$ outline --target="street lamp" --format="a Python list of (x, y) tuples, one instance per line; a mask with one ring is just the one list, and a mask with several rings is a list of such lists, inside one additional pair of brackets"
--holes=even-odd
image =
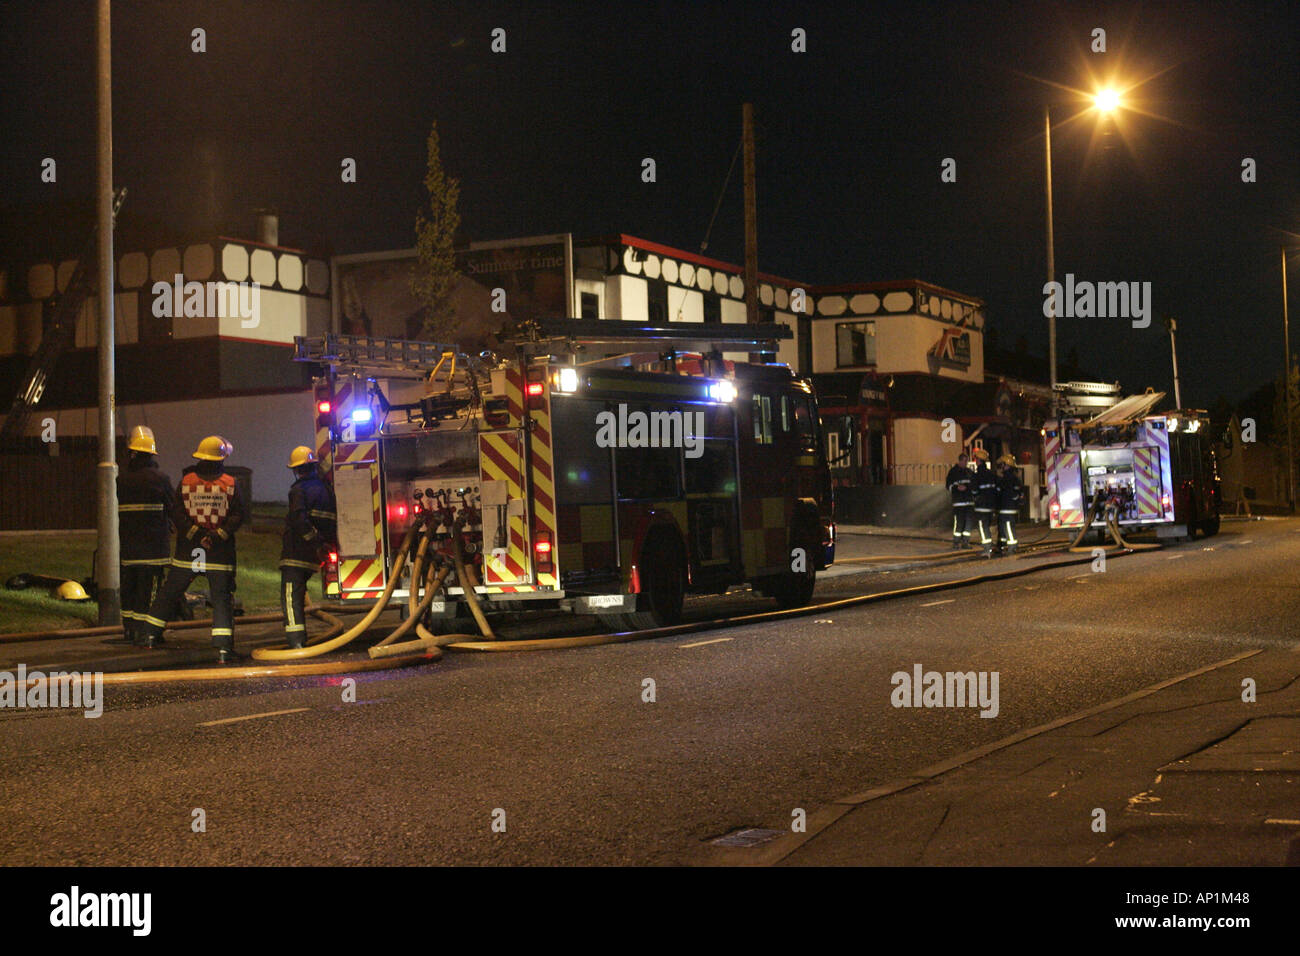
[[(1052, 190), (1051, 131), (1050, 103), (1044, 106), (1045, 134), (1045, 172), (1047, 269), (1047, 280), (1049, 284), (1055, 282), (1054, 245), (1054, 220)], [(1056, 297), (1051, 295), (1048, 302), (1049, 312), (1049, 370), (1051, 393), (1051, 407), (1054, 415), (1057, 408), (1057, 343), (1055, 305)], [(1107, 86), (1092, 96), (1093, 107), (1102, 115), (1110, 114), (1122, 106), (1120, 93), (1113, 88)]]
[(1176, 319), (1168, 315), (1163, 321), (1170, 334), (1173, 371), (1173, 378), (1175, 398), (1175, 409), (1182, 409), (1178, 370), (1175, 335), (1176, 331)]
[(1295, 458), (1293, 442), (1293, 427), (1290, 397), (1290, 383), (1292, 362), (1289, 341), (1289, 326), (1287, 282), (1287, 251), (1284, 245), (1281, 251), (1282, 279), (1282, 297), (1284, 328), (1284, 348), (1285, 354), (1283, 384), (1283, 399), (1286, 418), (1288, 466), (1287, 470), (1288, 480), (1288, 498), (1291, 510), (1295, 510)]

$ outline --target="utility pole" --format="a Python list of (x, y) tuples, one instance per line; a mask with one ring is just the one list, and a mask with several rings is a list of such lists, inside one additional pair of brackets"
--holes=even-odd
[(1287, 251), (1284, 245), (1281, 250), (1282, 280), (1282, 296), (1284, 327), (1284, 343), (1285, 355), (1283, 385), (1284, 407), (1286, 414), (1288, 464), (1287, 470), (1288, 478), (1288, 499), (1292, 512), (1295, 508), (1295, 487), (1296, 483), (1295, 468), (1295, 456), (1293, 442), (1293, 417), (1290, 397), (1290, 385), (1292, 362), (1289, 341), (1289, 326), (1287, 280)]
[(1169, 331), (1171, 342), (1171, 351), (1173, 367), (1173, 375), (1175, 398), (1175, 408), (1182, 409), (1176, 351), (1175, 335), (1176, 331), (1176, 320), (1171, 316), (1164, 318), (1164, 323)]
[[(1048, 284), (1055, 282), (1054, 251), (1054, 219), (1053, 212), (1050, 105), (1044, 107), (1045, 123), (1045, 174), (1047, 273)], [(1058, 407), (1057, 384), (1057, 336), (1056, 331), (1055, 296), (1049, 296), (1048, 332), (1049, 336), (1049, 381), (1051, 393), (1050, 404), (1051, 414), (1055, 415)]]
[(98, 239), (98, 358), (99, 362), (97, 503), (98, 507), (98, 543), (95, 569), (99, 624), (105, 626), (121, 624), (120, 549), (117, 517), (115, 426), (115, 382), (113, 196), (111, 70), (111, 27), (110, 0), (97, 0), (97, 189), (96, 196)]

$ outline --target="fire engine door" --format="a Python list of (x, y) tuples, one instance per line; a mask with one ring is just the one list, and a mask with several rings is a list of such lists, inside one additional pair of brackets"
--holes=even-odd
[(517, 429), (479, 433), (479, 458), (485, 586), (532, 584), (528, 549), (527, 512), (522, 476), (524, 472), (523, 454), (524, 444), (522, 432)]

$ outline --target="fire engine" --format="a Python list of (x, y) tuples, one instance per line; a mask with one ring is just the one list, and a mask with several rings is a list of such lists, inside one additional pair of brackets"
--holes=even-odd
[(1047, 422), (1042, 430), (1050, 527), (1072, 529), (1105, 528), (1112, 519), (1118, 528), (1155, 528), (1159, 537), (1194, 537), (1198, 531), (1207, 536), (1216, 534), (1220, 526), (1220, 485), (1207, 415), (1199, 410), (1151, 411), (1164, 397), (1164, 392), (1150, 392), (1119, 400), (1117, 387), (1078, 383), (1061, 387), (1094, 396), (1075, 405), (1110, 405), (1090, 418), (1068, 413)]
[[(636, 630), (680, 621), (685, 593), (720, 593), (747, 583), (787, 608), (810, 601), (817, 572), (833, 563), (835, 538), (830, 481), (813, 388), (784, 365), (724, 361), (723, 353), (764, 352), (790, 333), (786, 326), (696, 323), (666, 330), (616, 321), (568, 319), (529, 323), (495, 351), (468, 356), (439, 343), (333, 335), (295, 340), (295, 360), (318, 364), (315, 388), (318, 456), (336, 491), (340, 546), (326, 567), (327, 592), (345, 602), (381, 598), (397, 554), (416, 523), (423, 523), (435, 552), (461, 551), (464, 571), (440, 581), (443, 592), (428, 605), (432, 622), (485, 613), (553, 608), (605, 617), (609, 624)], [(410, 598), (410, 580), (389, 589), (393, 599)]]

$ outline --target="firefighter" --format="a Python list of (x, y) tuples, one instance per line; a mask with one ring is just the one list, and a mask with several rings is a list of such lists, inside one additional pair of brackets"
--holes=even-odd
[(197, 463), (185, 470), (178, 487), (172, 516), (177, 530), (175, 551), (165, 583), (145, 618), (143, 646), (153, 647), (161, 643), (165, 622), (176, 615), (186, 590), (197, 574), (206, 575), (213, 612), (212, 640), (221, 664), (240, 659), (233, 646), (233, 597), (236, 568), (235, 534), (245, 519), (247, 508), (233, 476), (226, 472), (223, 462), (234, 451), (229, 442), (214, 434), (202, 439), (193, 455)]
[(1017, 552), (1018, 542), (1015, 536), (1015, 526), (1022, 498), (1022, 487), (1016, 467), (1014, 457), (1010, 454), (1005, 454), (998, 459), (997, 491), (998, 495), (999, 549), (1000, 553), (1013, 554)]
[(144, 620), (157, 593), (169, 563), (171, 520), (175, 499), (171, 479), (158, 469), (155, 435), (147, 426), (136, 426), (132, 431), (128, 443), (129, 457), (126, 468), (116, 479), (118, 503), (120, 547), (120, 579), (124, 642), (135, 643), (140, 639)]
[(980, 543), (985, 557), (991, 557), (993, 549), (993, 515), (997, 508), (998, 494), (996, 477), (989, 465), (989, 453), (982, 448), (975, 448), (972, 453), (978, 464), (973, 477), (974, 515), (980, 536)]
[(968, 464), (968, 455), (964, 451), (959, 454), (956, 464), (947, 473), (946, 483), (952, 499), (953, 523), (953, 550), (959, 550), (970, 546), (971, 522), (974, 500), (971, 488), (973, 476)]
[(300, 446), (292, 450), (288, 464), (296, 479), (289, 490), (289, 506), (286, 518), (279, 566), (281, 573), (281, 606), (286, 620), (285, 629), (289, 646), (295, 648), (305, 647), (305, 598), (307, 581), (325, 560), (337, 537), (335, 498), (330, 488), (318, 473), (316, 457), (309, 447)]

